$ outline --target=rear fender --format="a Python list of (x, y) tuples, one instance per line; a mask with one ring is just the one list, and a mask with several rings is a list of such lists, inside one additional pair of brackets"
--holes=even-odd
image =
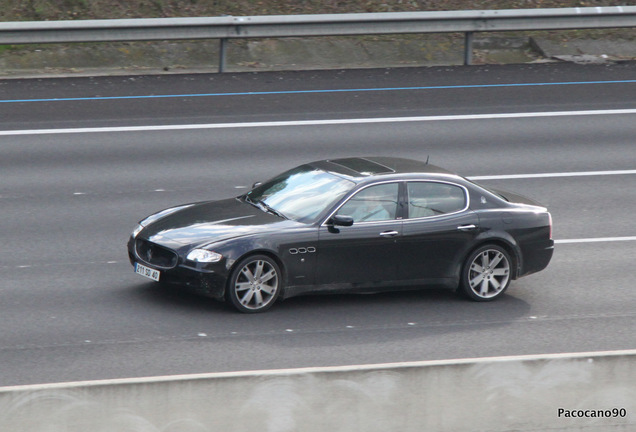
[(475, 237), (474, 241), (469, 249), (465, 251), (464, 255), (461, 261), (461, 265), (457, 272), (458, 278), (461, 273), (463, 264), (471, 252), (480, 247), (487, 244), (494, 244), (503, 247), (510, 255), (514, 262), (512, 266), (513, 272), (511, 276), (513, 279), (517, 279), (522, 269), (522, 254), (518, 242), (511, 235), (504, 231), (498, 231), (491, 230), (481, 233)]

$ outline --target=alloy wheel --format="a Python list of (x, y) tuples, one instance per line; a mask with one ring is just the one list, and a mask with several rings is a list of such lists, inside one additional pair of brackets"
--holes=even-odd
[(491, 300), (503, 293), (508, 286), (510, 281), (511, 271), (510, 259), (506, 251), (496, 246), (490, 246), (479, 249), (469, 257), (464, 275), (464, 290), (473, 300), (484, 301)]
[(279, 292), (279, 273), (278, 266), (269, 258), (262, 256), (258, 256), (246, 260), (239, 264), (232, 279), (231, 286), (230, 298), (232, 302), (240, 311), (247, 312), (257, 312), (266, 310), (270, 307), (278, 296)]

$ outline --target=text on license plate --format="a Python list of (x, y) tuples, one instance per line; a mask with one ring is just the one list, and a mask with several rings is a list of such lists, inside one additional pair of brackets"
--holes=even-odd
[(140, 275), (153, 280), (155, 281), (159, 281), (160, 277), (160, 272), (157, 270), (152, 269), (142, 265), (138, 263), (135, 263), (135, 272)]

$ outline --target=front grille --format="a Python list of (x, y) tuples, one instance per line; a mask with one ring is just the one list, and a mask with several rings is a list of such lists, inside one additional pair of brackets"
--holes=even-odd
[(174, 251), (158, 245), (143, 239), (137, 239), (135, 242), (136, 256), (146, 263), (157, 267), (168, 268), (172, 268), (177, 265), (178, 257)]

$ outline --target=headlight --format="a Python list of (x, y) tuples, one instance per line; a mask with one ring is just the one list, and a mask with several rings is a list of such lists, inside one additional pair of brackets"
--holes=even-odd
[(215, 252), (203, 249), (193, 249), (187, 256), (187, 260), (198, 262), (209, 262), (207, 263), (217, 262), (222, 259), (222, 255)]
[(133, 237), (131, 238), (136, 238), (136, 237), (144, 228), (144, 226), (140, 224), (138, 224), (134, 229), (131, 235)]

